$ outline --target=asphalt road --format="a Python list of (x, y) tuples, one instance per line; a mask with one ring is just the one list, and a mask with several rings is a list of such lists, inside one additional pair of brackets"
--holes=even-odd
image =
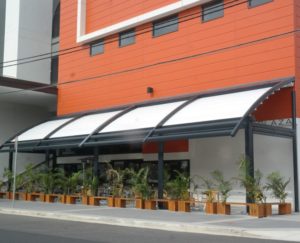
[(216, 242), (229, 243), (262, 243), (277, 242), (279, 241), (260, 240), (256, 239), (232, 237), (219, 236), (199, 234), (181, 233), (156, 230), (141, 229), (106, 225), (74, 222), (57, 220), (53, 220), (29, 217), (17, 216), (0, 214), (0, 243), (7, 243), (72, 243), (86, 242), (89, 243), (95, 242), (106, 243), (137, 243), (135, 242), (144, 243), (192, 243), (196, 242), (203, 243), (212, 243)]

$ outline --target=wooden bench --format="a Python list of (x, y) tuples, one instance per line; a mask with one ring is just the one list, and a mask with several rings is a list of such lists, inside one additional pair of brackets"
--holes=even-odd
[(7, 192), (0, 192), (0, 198), (5, 199), (3, 198), (7, 199)]
[(277, 205), (277, 206), (281, 203), (273, 202), (263, 203), (259, 204), (253, 203), (235, 202), (228, 202), (225, 204), (230, 205), (238, 205), (245, 206), (249, 207), (249, 215), (258, 217), (258, 218), (270, 216), (272, 215), (272, 207), (273, 205)]
[(40, 200), (38, 201), (44, 202), (45, 200), (45, 194), (43, 193), (27, 193), (27, 199), (25, 200), (32, 201), (37, 201), (38, 198)]
[(58, 202), (65, 203), (65, 197), (67, 196), (60, 194), (46, 194), (45, 197), (45, 201), (48, 203), (53, 203), (57, 200)]
[(103, 196), (91, 196), (89, 199), (89, 204), (95, 206), (100, 206), (100, 201), (102, 200), (106, 200), (107, 202), (108, 198), (109, 197)]
[(76, 204), (76, 200), (79, 199), (83, 198), (82, 197), (81, 195), (66, 195), (66, 198), (65, 203), (68, 204)]

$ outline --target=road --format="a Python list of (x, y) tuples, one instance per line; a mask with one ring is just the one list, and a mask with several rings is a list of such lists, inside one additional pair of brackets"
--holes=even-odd
[(94, 242), (105, 243), (154, 243), (192, 243), (196, 242), (203, 243), (212, 243), (216, 242), (229, 243), (262, 243), (277, 242), (279, 241), (262, 240), (246, 238), (218, 236), (201, 234), (182, 233), (154, 230), (133, 228), (96, 224), (83, 223), (57, 220), (53, 220), (38, 218), (18, 216), (0, 214), (0, 243), (40, 243), (38, 242), (46, 243), (85, 243), (83, 242), (90, 243)]

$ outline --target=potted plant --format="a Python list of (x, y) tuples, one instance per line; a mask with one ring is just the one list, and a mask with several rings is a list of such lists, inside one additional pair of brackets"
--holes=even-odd
[(64, 193), (67, 194), (66, 197), (65, 202), (69, 204), (73, 204), (74, 202), (74, 196), (71, 195), (73, 195), (80, 190), (77, 189), (80, 181), (81, 176), (81, 172), (79, 170), (78, 172), (74, 172), (68, 177), (66, 177), (65, 182), (63, 186), (64, 190)]
[(202, 193), (206, 196), (205, 208), (205, 212), (208, 214), (217, 214), (217, 193), (218, 193), (212, 180), (202, 176), (200, 178), (202, 181), (202, 185), (205, 189), (206, 190)]
[(213, 179), (215, 180), (217, 189), (219, 194), (221, 195), (221, 202), (220, 202), (218, 197), (217, 208), (217, 213), (222, 214), (230, 215), (230, 210), (231, 212), (230, 205), (226, 203), (229, 196), (229, 193), (232, 189), (232, 184), (231, 180), (225, 180), (222, 172), (218, 170), (216, 170), (211, 173)]
[(7, 199), (12, 199), (13, 197), (11, 190), (11, 188), (13, 180), (13, 175), (12, 171), (7, 168), (4, 169), (3, 178), (6, 178), (7, 189), (6, 196)]
[(178, 211), (189, 212), (190, 210), (190, 195), (189, 191), (191, 183), (191, 178), (185, 174), (178, 171), (175, 171), (176, 175), (175, 179), (166, 182), (166, 186), (167, 194), (169, 198), (168, 205), (168, 209), (172, 211)]
[(142, 168), (138, 171), (137, 172), (131, 169), (129, 173), (131, 177), (130, 182), (133, 193), (135, 197), (136, 207), (136, 208), (147, 209), (155, 210), (156, 208), (156, 202), (153, 200), (151, 200), (151, 196), (153, 192), (152, 188), (148, 182), (149, 176), (149, 167), (144, 167), (146, 168)]
[(259, 217), (265, 217), (267, 212), (270, 211), (265, 207), (269, 206), (265, 203), (266, 199), (266, 198), (264, 194), (264, 187), (261, 182), (263, 177), (263, 174), (259, 171), (261, 170), (255, 170), (253, 178), (252, 176), (248, 174), (250, 164), (246, 158), (242, 158), (240, 162), (239, 170), (240, 170), (239, 176), (236, 178), (240, 183), (240, 185), (246, 189), (246, 195), (249, 200), (251, 203), (249, 207), (249, 215)]
[(287, 181), (283, 176), (281, 176), (279, 172), (273, 172), (267, 176), (267, 182), (265, 187), (266, 189), (271, 191), (274, 197), (279, 200), (278, 212), (280, 215), (287, 214), (291, 214), (291, 203), (286, 203), (285, 201), (288, 195), (287, 191), (286, 193), (286, 188), (287, 186), (290, 182), (290, 177)]

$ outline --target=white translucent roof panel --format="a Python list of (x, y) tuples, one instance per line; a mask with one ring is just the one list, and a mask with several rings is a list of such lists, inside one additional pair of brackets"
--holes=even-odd
[(100, 133), (111, 132), (130, 130), (155, 127), (160, 121), (172, 111), (185, 102), (186, 101), (178, 101), (180, 102), (175, 102), (163, 104), (154, 105), (142, 107), (137, 108), (125, 114), (119, 118), (114, 121), (102, 130)]
[(66, 118), (64, 119), (63, 119), (48, 121), (44, 123), (38, 125), (30, 129), (18, 136), (18, 141), (37, 140), (43, 139), (44, 138), (53, 131), (60, 126), (72, 119), (73, 118)]
[(85, 135), (89, 134), (95, 130), (97, 128), (103, 124), (108, 120), (119, 113), (121, 111), (112, 111), (114, 112), (109, 112), (97, 114), (87, 115), (76, 120), (65, 126), (52, 135), (51, 138), (65, 137), (72, 136)]
[(272, 88), (268, 87), (254, 90), (237, 92), (233, 93), (213, 96), (210, 97), (200, 98), (185, 107), (169, 119), (164, 125), (164, 126), (184, 124), (190, 123), (211, 121), (224, 119), (237, 118), (243, 117), (249, 108), (264, 94)]

